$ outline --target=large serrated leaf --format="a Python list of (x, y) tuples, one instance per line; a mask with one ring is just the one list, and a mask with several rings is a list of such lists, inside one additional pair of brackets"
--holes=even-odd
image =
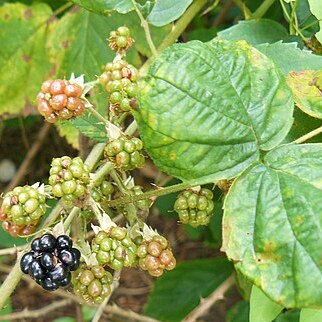
[(88, 0), (72, 0), (70, 1), (92, 12), (105, 15), (112, 11), (116, 11), (122, 14), (124, 14), (130, 11), (134, 10), (134, 8), (133, 4), (131, 0), (94, 0), (96, 1)]
[(231, 42), (219, 40), (207, 43), (196, 41), (172, 46), (162, 53), (151, 68), (141, 87), (140, 106), (136, 116), (146, 149), (160, 169), (183, 180), (195, 183), (208, 182), (223, 178), (229, 178), (238, 174), (250, 164), (258, 159), (260, 149), (269, 150), (281, 142), (289, 130), (292, 123), (293, 104), (290, 92), (283, 77), (273, 63), (258, 51), (244, 42)]
[(49, 26), (48, 19), (52, 13), (50, 7), (43, 3), (39, 3), (28, 6), (18, 3), (6, 4), (0, 8), (0, 85), (0, 114), (7, 112), (12, 113), (17, 113), (26, 106), (29, 106), (34, 103), (36, 94), (39, 90), (39, 84), (50, 75), (53, 65), (49, 62), (49, 58), (46, 49), (46, 44)]
[(322, 310), (310, 309), (302, 309), (300, 315), (300, 322), (315, 322), (322, 321)]
[(264, 158), (264, 163), (259, 163), (246, 170), (233, 184), (227, 196), (224, 206), (223, 233), (223, 245), (222, 250), (226, 252), (229, 258), (234, 260), (236, 268), (249, 278), (271, 298), (276, 302), (286, 307), (306, 307), (322, 305), (322, 212), (321, 208), (322, 182), (322, 144), (306, 144), (304, 145), (286, 145), (269, 152)]
[(194, 308), (200, 303), (200, 299), (207, 296), (219, 286), (224, 280), (228, 278), (232, 271), (232, 267), (226, 259), (221, 258), (215, 259), (205, 259), (188, 261), (178, 264), (175, 270), (168, 272), (156, 281), (153, 291), (151, 292), (145, 308), (145, 313), (164, 322), (179, 322)]
[(169, 0), (158, 0), (154, 6), (151, 12), (148, 17), (148, 22), (156, 26), (163, 26), (179, 18), (193, 1), (194, 0), (175, 0), (177, 1)]
[(321, 76), (321, 72), (318, 72), (310, 70), (304, 70), (299, 72), (291, 72), (287, 78), (287, 82), (293, 93), (294, 98), (297, 105), (302, 111), (314, 117), (322, 119), (322, 92), (320, 88), (322, 88)]

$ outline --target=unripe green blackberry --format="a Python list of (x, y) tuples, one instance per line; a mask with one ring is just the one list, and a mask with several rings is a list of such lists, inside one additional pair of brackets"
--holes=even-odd
[(209, 189), (203, 188), (198, 192), (194, 190), (188, 189), (179, 194), (175, 202), (174, 207), (175, 211), (178, 213), (180, 221), (185, 224), (190, 224), (193, 228), (201, 225), (205, 225), (209, 224), (210, 219), (213, 214), (214, 203), (212, 202), (213, 194)]
[(126, 171), (143, 166), (145, 159), (142, 153), (143, 145), (141, 140), (137, 138), (120, 137), (120, 138), (114, 140), (107, 144), (105, 148), (105, 156), (112, 162), (121, 170)]
[(112, 183), (106, 180), (102, 180), (104, 181), (98, 183), (93, 189), (92, 187), (91, 194), (92, 198), (97, 202), (105, 201), (109, 200), (106, 198), (109, 197), (114, 191), (114, 187)]
[(46, 212), (46, 198), (45, 194), (38, 189), (34, 187), (26, 185), (22, 187), (18, 186), (11, 191), (5, 194), (1, 208), (2, 215), (1, 217), (11, 225), (11, 229), (14, 225), (18, 230), (22, 230), (22, 227), (31, 226), (36, 226), (40, 219)]
[(163, 274), (164, 270), (171, 270), (175, 268), (176, 264), (176, 260), (169, 246), (167, 239), (162, 236), (158, 235), (154, 235), (153, 237), (148, 239), (149, 240), (144, 239), (138, 247), (137, 250), (137, 254), (139, 258), (139, 265), (143, 270), (147, 270), (150, 275), (155, 277), (159, 277)]
[(74, 292), (77, 295), (83, 298), (86, 302), (94, 304), (98, 304), (102, 303), (107, 296), (111, 293), (111, 285), (113, 281), (113, 277), (111, 273), (105, 270), (102, 266), (98, 265), (92, 266), (82, 265), (78, 270), (72, 273), (72, 281)]
[(62, 198), (66, 201), (72, 201), (79, 198), (83, 198), (87, 193), (87, 186), (90, 180), (88, 167), (83, 162), (79, 157), (73, 158), (73, 159), (67, 156), (62, 157), (53, 159), (50, 170), (49, 184), (52, 186), (52, 195), (58, 198)]
[(130, 31), (127, 27), (123, 26), (121, 26), (115, 31), (110, 32), (109, 43), (110, 48), (114, 51), (117, 52), (123, 52), (127, 50), (132, 46), (133, 42), (133, 40), (130, 35)]
[(138, 70), (133, 66), (129, 64), (124, 60), (120, 60), (115, 62), (106, 64), (105, 68), (105, 72), (99, 77), (101, 83), (109, 94), (109, 101), (111, 110), (118, 114), (129, 111), (136, 106), (137, 85), (136, 82), (138, 78)]
[(136, 260), (136, 253), (137, 247), (127, 235), (127, 229), (120, 227), (111, 227), (108, 232), (100, 231), (95, 237), (92, 242), (92, 250), (96, 255), (98, 262), (103, 265), (107, 265), (113, 269), (117, 270), (123, 267), (129, 267), (134, 265)]
[(82, 97), (83, 90), (82, 86), (75, 82), (59, 79), (54, 80), (47, 80), (42, 84), (41, 88), (41, 92), (37, 95), (38, 105), (38, 110), (41, 115), (44, 116), (47, 122), (53, 123), (59, 120), (66, 120), (78, 116), (82, 115), (85, 109), (85, 102)]

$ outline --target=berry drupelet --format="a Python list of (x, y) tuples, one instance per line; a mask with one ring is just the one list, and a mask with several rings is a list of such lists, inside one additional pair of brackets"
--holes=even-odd
[(60, 287), (64, 287), (69, 285), (71, 281), (71, 272), (78, 269), (81, 255), (78, 249), (72, 247), (74, 242), (66, 235), (61, 235), (56, 238), (50, 234), (44, 234), (42, 237), (34, 239), (31, 244), (31, 251), (24, 254), (21, 259), (20, 264), (22, 272), (29, 275), (40, 285), (46, 290), (53, 291)]

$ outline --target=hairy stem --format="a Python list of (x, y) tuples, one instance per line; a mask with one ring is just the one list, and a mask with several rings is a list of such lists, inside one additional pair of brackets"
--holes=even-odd
[(145, 33), (146, 39), (152, 53), (152, 56), (155, 57), (157, 56), (157, 51), (152, 39), (148, 23), (144, 18), (142, 14), (138, 8), (136, 3), (135, 0), (132, 0), (132, 3), (138, 16), (140, 19), (142, 28), (143, 28)]
[[(197, 0), (192, 3), (192, 4), (176, 23), (169, 34), (166, 36), (160, 45), (157, 50), (157, 52), (159, 52), (176, 42), (178, 38), (187, 27), (192, 20), (195, 16), (202, 8), (207, 2), (207, 0)], [(150, 66), (152, 60), (150, 57), (141, 68), (140, 71), (140, 75), (145, 75), (149, 66)]]
[(178, 184), (156, 190), (152, 190), (139, 195), (128, 195), (108, 202), (109, 207), (114, 207), (118, 205), (128, 203), (132, 203), (141, 200), (148, 199), (152, 197), (157, 197), (165, 195), (183, 190), (191, 187), (191, 185), (187, 183), (181, 183), (179, 184)]

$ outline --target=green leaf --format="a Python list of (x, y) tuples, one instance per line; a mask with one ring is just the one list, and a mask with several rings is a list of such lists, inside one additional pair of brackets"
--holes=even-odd
[[(72, 72), (77, 75), (84, 74), (86, 79), (93, 79), (103, 71), (104, 66), (108, 61), (112, 61), (115, 55), (108, 47), (106, 39), (111, 31), (121, 25), (120, 17), (125, 17), (121, 15), (113, 15), (113, 19), (106, 17), (97, 15), (84, 10), (80, 9), (67, 14), (57, 22), (54, 32), (51, 34), (50, 41), (52, 45), (51, 50), (51, 56), (57, 57), (60, 63), (57, 67), (60, 77), (64, 77), (69, 78)], [(129, 51), (129, 61), (133, 63), (140, 63), (138, 53), (133, 49)]]
[(83, 305), (81, 306), (82, 314), (84, 321), (88, 322), (92, 320), (95, 315), (95, 314), (97, 310), (96, 308), (91, 307)]
[(280, 42), (272, 44), (265, 44), (257, 45), (256, 48), (269, 58), (282, 70), (285, 75), (292, 71), (311, 70), (318, 70), (322, 69), (322, 56), (314, 55), (310, 51), (304, 50), (299, 49), (295, 43), (283, 43)]
[(184, 44), (176, 44), (162, 52), (150, 69), (148, 76), (142, 84), (140, 95), (140, 105), (136, 117), (146, 150), (159, 168), (173, 176), (192, 183), (202, 183), (214, 181), (223, 178), (230, 178), (238, 174), (259, 157), (259, 149), (269, 150), (281, 142), (291, 127), (293, 106), (291, 94), (282, 76), (271, 61), (255, 49), (244, 42), (236, 43), (219, 40), (207, 43), (194, 41)]
[(152, 10), (147, 19), (150, 24), (157, 26), (163, 26), (178, 19), (186, 10), (193, 1), (194, 0), (179, 0), (175, 1), (171, 0), (158, 0), (154, 6)]
[(321, 77), (321, 72), (318, 72), (310, 70), (304, 70), (299, 72), (291, 72), (287, 78), (287, 82), (293, 93), (294, 98), (297, 106), (304, 112), (314, 117), (322, 119), (322, 93), (320, 88), (322, 88)]
[(279, 147), (265, 155), (263, 161), (247, 169), (233, 184), (227, 196), (224, 206), (223, 233), (223, 243), (222, 250), (226, 252), (228, 257), (235, 261), (235, 266), (270, 298), (276, 302), (288, 308), (299, 307), (317, 306), (322, 305), (322, 242), (322, 215), (320, 203), (322, 184), (322, 144), (313, 144), (295, 145), (291, 144)]
[(249, 322), (272, 322), (278, 315), (282, 311), (283, 307), (277, 304), (271, 300), (258, 288), (254, 285), (252, 289), (250, 300), (250, 318)]
[(300, 322), (315, 322), (322, 321), (322, 310), (310, 309), (302, 309), (300, 315)]
[(70, 1), (92, 12), (104, 15), (107, 14), (112, 11), (116, 11), (122, 14), (124, 14), (132, 10), (134, 10), (133, 4), (131, 0), (94, 0), (96, 1), (88, 0), (72, 0)]
[(319, 22), (320, 29), (315, 35), (319, 42), (322, 44), (322, 8), (320, 0), (308, 0), (311, 12), (316, 17)]
[(50, 7), (43, 3), (39, 3), (28, 6), (18, 3), (13, 4), (4, 4), (0, 9), (0, 39), (1, 43), (0, 50), (0, 114), (7, 113), (17, 113), (26, 106), (29, 106), (35, 102), (35, 98), (39, 89), (39, 84), (53, 72), (53, 64), (50, 63), (46, 47), (46, 42), (51, 24), (46, 22), (52, 13)]
[(101, 121), (98, 121), (96, 117), (89, 112), (85, 112), (84, 115), (71, 120), (70, 123), (81, 132), (85, 135), (93, 139), (98, 142), (106, 142), (107, 140), (107, 135), (106, 131), (105, 126)]
[(53, 322), (76, 322), (76, 320), (74, 318), (70, 317), (62, 317), (60, 318), (54, 319)]
[(239, 301), (230, 308), (227, 311), (225, 319), (226, 322), (249, 322), (249, 302), (243, 301)]
[(218, 37), (222, 39), (234, 41), (243, 40), (247, 42), (251, 45), (256, 45), (266, 43), (274, 43), (287, 38), (289, 34), (285, 27), (275, 21), (267, 19), (261, 19), (257, 20), (253, 20), (241, 21), (236, 25), (221, 31), (218, 33)]
[(194, 308), (200, 303), (200, 298), (208, 296), (212, 292), (231, 274), (232, 268), (229, 262), (223, 258), (205, 259), (188, 261), (178, 264), (175, 270), (168, 272), (156, 281), (153, 291), (150, 294), (148, 302), (145, 308), (145, 314), (158, 319), (164, 322), (173, 322), (180, 321)]

